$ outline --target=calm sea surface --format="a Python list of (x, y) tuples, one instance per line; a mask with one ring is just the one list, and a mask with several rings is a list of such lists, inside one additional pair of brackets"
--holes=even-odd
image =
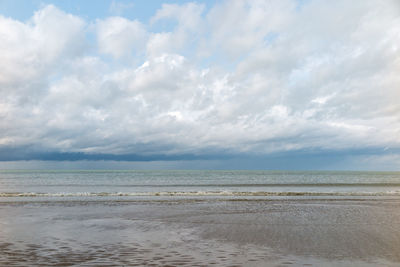
[(92, 197), (96, 198), (109, 197), (127, 198), (144, 196), (148, 197), (171, 196), (231, 196), (235, 197), (264, 196), (351, 196), (400, 195), (400, 172), (369, 172), (297, 171), (291, 172), (279, 171), (153, 171), (69, 171), (49, 170), (45, 171), (31, 170), (1, 170), (0, 175), (0, 198), (62, 197)]

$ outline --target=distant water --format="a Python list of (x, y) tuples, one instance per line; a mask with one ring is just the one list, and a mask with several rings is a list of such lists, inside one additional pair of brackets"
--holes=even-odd
[(110, 197), (120, 199), (135, 197), (157, 197), (182, 196), (205, 197), (211, 196), (232, 197), (295, 196), (392, 196), (400, 195), (400, 172), (368, 172), (326, 171), (207, 171), (182, 170), (176, 171), (113, 171), (88, 171), (32, 170), (0, 170), (0, 198), (11, 200), (17, 198), (29, 199), (41, 197), (50, 198), (77, 198), (82, 197), (99, 198)]

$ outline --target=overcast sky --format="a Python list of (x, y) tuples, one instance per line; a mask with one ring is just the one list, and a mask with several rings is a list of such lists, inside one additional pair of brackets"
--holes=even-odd
[[(29, 160), (85, 160), (136, 161), (135, 166), (191, 168), (321, 169), (359, 169), (400, 170), (400, 2), (396, 0), (322, 1), (303, 0), (245, 1), (11, 1), (0, 0), (0, 161)], [(6, 161), (0, 167), (8, 167)]]

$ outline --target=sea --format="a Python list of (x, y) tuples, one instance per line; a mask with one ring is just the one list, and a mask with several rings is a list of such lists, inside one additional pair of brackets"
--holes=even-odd
[(0, 170), (0, 266), (221, 266), (228, 267), (251, 266), (400, 266), (400, 172), (309, 171), (159, 170)]
[(235, 171), (223, 170), (219, 171), (203, 170), (181, 170), (149, 171), (123, 170), (0, 170), (0, 199), (9, 198), (13, 200), (22, 198), (26, 200), (40, 197), (49, 199), (62, 197), (66, 199), (88, 198), (99, 199), (105, 198), (126, 199), (137, 197), (248, 197), (295, 196), (395, 196), (400, 195), (400, 172), (372, 172), (340, 171)]

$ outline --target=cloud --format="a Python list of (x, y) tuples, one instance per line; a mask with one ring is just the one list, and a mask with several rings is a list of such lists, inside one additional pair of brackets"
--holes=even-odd
[(134, 3), (126, 3), (113, 0), (110, 5), (109, 10), (111, 13), (116, 15), (121, 16), (124, 12), (125, 11), (131, 9), (135, 6)]
[(0, 84), (2, 91), (7, 90), (16, 90), (21, 89), (32, 83), (38, 83), (55, 68), (68, 58), (80, 55), (84, 47), (84, 21), (79, 17), (67, 14), (53, 6), (50, 5), (36, 12), (29, 22), (25, 23), (1, 16), (0, 17), (0, 48), (2, 52), (0, 56), (1, 65), (0, 78)]
[(296, 1), (239, 1), (235, 0), (233, 1), (222, 1), (215, 5), (208, 13), (205, 19), (205, 23), (210, 30), (208, 34), (210, 38), (207, 38), (201, 43), (204, 50), (210, 49), (213, 51), (202, 51), (206, 54), (215, 52), (220, 53), (232, 59), (238, 59), (245, 56), (253, 50), (265, 47), (271, 39), (274, 39), (275, 34), (279, 34), (280, 29), (286, 26), (294, 26), (290, 23), (294, 18), (296, 5)]
[(118, 59), (124, 56), (127, 56), (135, 52), (140, 55), (142, 49), (146, 42), (147, 37), (147, 33), (143, 24), (136, 20), (131, 21), (122, 17), (110, 17), (103, 20), (99, 20), (97, 23), (97, 36), (99, 48), (99, 52), (109, 54)]
[(151, 34), (147, 47), (147, 52), (148, 56), (159, 56), (165, 53), (182, 53), (186, 54), (186, 50), (193, 50), (193, 46), (197, 46), (196, 42), (200, 37), (203, 32), (204, 22), (202, 16), (204, 10), (204, 6), (196, 3), (187, 3), (182, 5), (172, 4), (163, 4), (161, 10), (160, 8), (150, 20), (150, 23), (153, 27), (159, 24), (163, 25), (167, 25), (172, 22), (173, 28), (168, 31), (155, 32)]
[(17, 146), (23, 145), (27, 142), (35, 143), (36, 132), (41, 131), (42, 121), (37, 115), (42, 109), (43, 99), (48, 95), (49, 81), (58, 75), (63, 75), (62, 71), (69, 61), (83, 55), (85, 48), (85, 23), (81, 18), (65, 13), (53, 6), (49, 5), (38, 11), (34, 15), (28, 22), (24, 23), (8, 18), (0, 16), (0, 58), (0, 112), (1, 126), (0, 144), (4, 145), (11, 144)]
[[(51, 5), (38, 10), (27, 23), (0, 16), (0, 76), (0, 151), (30, 147), (36, 156), (42, 153), (62, 153), (56, 155), (135, 155), (139, 157), (191, 155), (195, 158), (205, 155), (237, 155), (270, 156), (282, 153), (308, 152), (371, 151), (368, 149), (400, 148), (400, 75), (400, 32), (399, 7), (396, 1), (333, 1), (306, 1), (300, 7), (295, 0), (273, 2), (257, 1), (226, 1), (218, 2), (206, 10), (205, 6), (193, 3), (178, 5), (164, 4), (147, 23), (116, 16), (87, 21), (77, 16), (66, 13)], [(94, 32), (97, 38), (93, 40), (87, 37)]]

